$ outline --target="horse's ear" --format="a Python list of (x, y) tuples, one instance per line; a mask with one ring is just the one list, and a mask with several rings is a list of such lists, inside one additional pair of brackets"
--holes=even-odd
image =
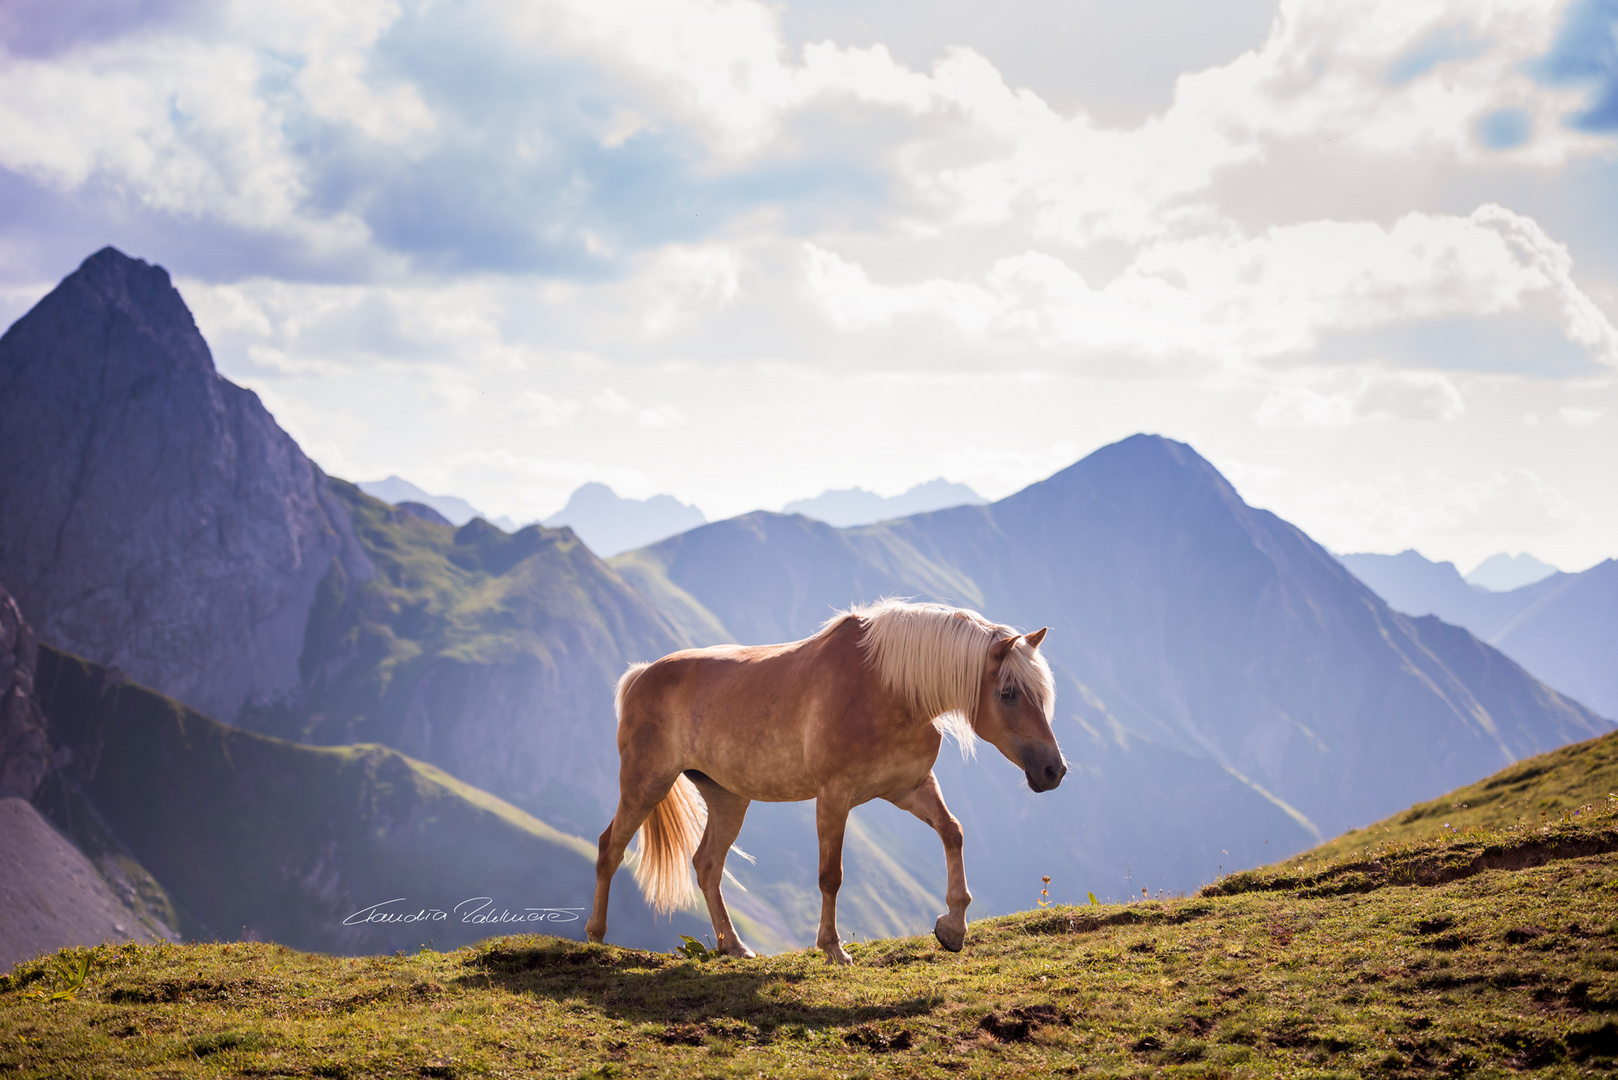
[(1013, 635), (998, 640), (991, 645), (989, 656), (992, 661), (998, 662), (1003, 660), (1018, 639), (1018, 635)]
[(1045, 627), (1031, 634), (1026, 635), (1026, 641), (1031, 648), (1037, 649), (1047, 633), (1049, 627)]

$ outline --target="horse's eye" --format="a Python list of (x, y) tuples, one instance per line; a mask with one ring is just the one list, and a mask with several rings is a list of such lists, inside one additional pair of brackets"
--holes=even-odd
[(1009, 687), (1001, 690), (1000, 695), (1001, 700), (1007, 703), (1014, 702), (1017, 698), (1017, 690), (1013, 687)]

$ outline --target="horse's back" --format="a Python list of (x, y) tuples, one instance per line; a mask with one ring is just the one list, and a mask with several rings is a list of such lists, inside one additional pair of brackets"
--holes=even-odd
[(701, 772), (724, 788), (751, 799), (790, 801), (814, 797), (827, 783), (844, 782), (859, 799), (908, 790), (928, 774), (940, 739), (932, 725), (909, 722), (907, 709), (867, 664), (859, 642), (859, 625), (843, 623), (803, 641), (767, 646), (722, 646), (673, 652), (644, 669), (631, 686), (619, 734), (620, 752), (627, 758), (651, 752), (686, 769)]

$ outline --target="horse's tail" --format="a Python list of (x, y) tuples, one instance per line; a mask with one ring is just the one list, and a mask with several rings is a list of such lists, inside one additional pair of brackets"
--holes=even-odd
[(701, 896), (692, 877), (691, 860), (701, 840), (706, 824), (706, 806), (693, 782), (681, 775), (668, 793), (644, 821), (638, 835), (638, 859), (634, 871), (635, 878), (651, 907), (659, 914), (666, 914), (694, 903)]
[[(646, 818), (638, 831), (638, 855), (633, 876), (654, 911), (664, 915), (693, 903), (700, 895), (692, 879), (690, 862), (699, 844), (706, 825), (706, 805), (693, 783), (681, 774), (668, 793)], [(650, 664), (637, 662), (628, 668), (617, 684), (615, 706), (619, 724), (623, 721), (625, 701), (635, 682)]]
[(624, 701), (631, 687), (642, 672), (651, 665), (647, 662), (638, 662), (630, 665), (617, 683), (615, 694), (615, 713), (618, 721), (621, 725), (623, 715)]

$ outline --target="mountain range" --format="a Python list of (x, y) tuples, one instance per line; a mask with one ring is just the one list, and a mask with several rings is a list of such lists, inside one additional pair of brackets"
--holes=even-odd
[(1500, 553), (1490, 556), (1466, 574), (1464, 579), (1471, 585), (1494, 592), (1510, 591), (1536, 582), (1558, 572), (1558, 568), (1544, 562), (1523, 551), (1515, 555)]
[(785, 514), (800, 514), (840, 527), (862, 525), (960, 505), (981, 505), (987, 501), (966, 485), (935, 478), (891, 497), (884, 497), (859, 487), (829, 490), (813, 498), (790, 502), (782, 509)]
[(357, 482), (356, 486), (368, 495), (394, 506), (413, 505), (430, 509), (447, 524), (464, 525), (476, 518), (482, 518), (506, 532), (515, 532), (519, 526), (508, 517), (489, 515), (478, 509), (464, 499), (448, 495), (434, 495), (394, 474), (382, 480)]
[[(486, 851), (494, 823), (522, 821), (517, 849), (567, 881), (581, 842), (605, 826), (617, 795), (612, 686), (626, 665), (696, 643), (785, 641), (812, 633), (836, 608), (893, 594), (958, 603), (1023, 627), (1052, 626), (1045, 648), (1060, 681), (1056, 727), (1074, 770), (1059, 790), (1036, 798), (991, 750), (970, 764), (947, 752), (938, 765), (946, 798), (965, 826), (974, 915), (1029, 906), (1046, 874), (1057, 898), (1191, 888), (1227, 869), (1265, 862), (1536, 753), (1612, 727), (1460, 627), (1398, 613), (1298, 529), (1246, 503), (1190, 446), (1150, 435), (1126, 439), (1011, 497), (844, 529), (801, 515), (760, 512), (693, 528), (603, 561), (572, 527), (533, 526), (508, 533), (477, 517), (457, 526), (426, 504), (391, 506), (312, 464), (251, 394), (223, 379), (165, 271), (108, 249), (98, 252), (0, 338), (0, 572), (42, 640), (40, 668), (80, 689), (51, 701), (50, 744), (72, 750), (88, 719), (138, 707), (125, 743), (90, 776), (58, 769), (94, 806), (108, 836), (169, 895), (177, 919), (210, 934), (298, 931), (216, 892), (206, 903), (182, 898), (285, 866), (324, 881), (306, 849), (337, 843), (352, 867), (382, 865), (373, 844), (319, 830), (337, 815), (326, 789), (367, 810), (374, 828), (409, 836), (412, 865), (476, 879), (460, 851)], [(844, 928), (869, 936), (925, 928), (942, 908), (943, 859), (933, 832), (885, 804), (860, 808), (849, 829)], [(811, 805), (755, 806), (739, 843), (759, 861), (731, 867), (747, 890), (731, 898), (744, 934), (766, 949), (810, 941), (818, 905)], [(286, 797), (306, 808), (272, 836), (235, 819)], [(84, 849), (102, 842), (59, 824), (68, 813), (43, 781), (31, 797)], [(145, 814), (171, 804), (213, 819), (210, 832)], [(297, 895), (301, 911), (336, 902), (318, 889)], [(124, 762), (154, 788), (118, 787)], [(345, 938), (309, 947), (363, 947)]]
[(1411, 549), (1397, 555), (1350, 554), (1340, 560), (1397, 610), (1417, 615), (1434, 615), (1452, 624), (1464, 627), (1518, 662), (1537, 677), (1575, 697), (1606, 717), (1618, 717), (1618, 560), (1606, 560), (1578, 574), (1558, 572), (1508, 592), (1489, 592), (1469, 585), (1450, 562), (1432, 562)]
[(659, 540), (705, 523), (707, 519), (697, 507), (680, 502), (671, 496), (661, 494), (642, 500), (621, 497), (605, 484), (590, 482), (575, 490), (562, 510), (543, 521), (547, 527), (570, 527), (597, 554), (606, 557)]

